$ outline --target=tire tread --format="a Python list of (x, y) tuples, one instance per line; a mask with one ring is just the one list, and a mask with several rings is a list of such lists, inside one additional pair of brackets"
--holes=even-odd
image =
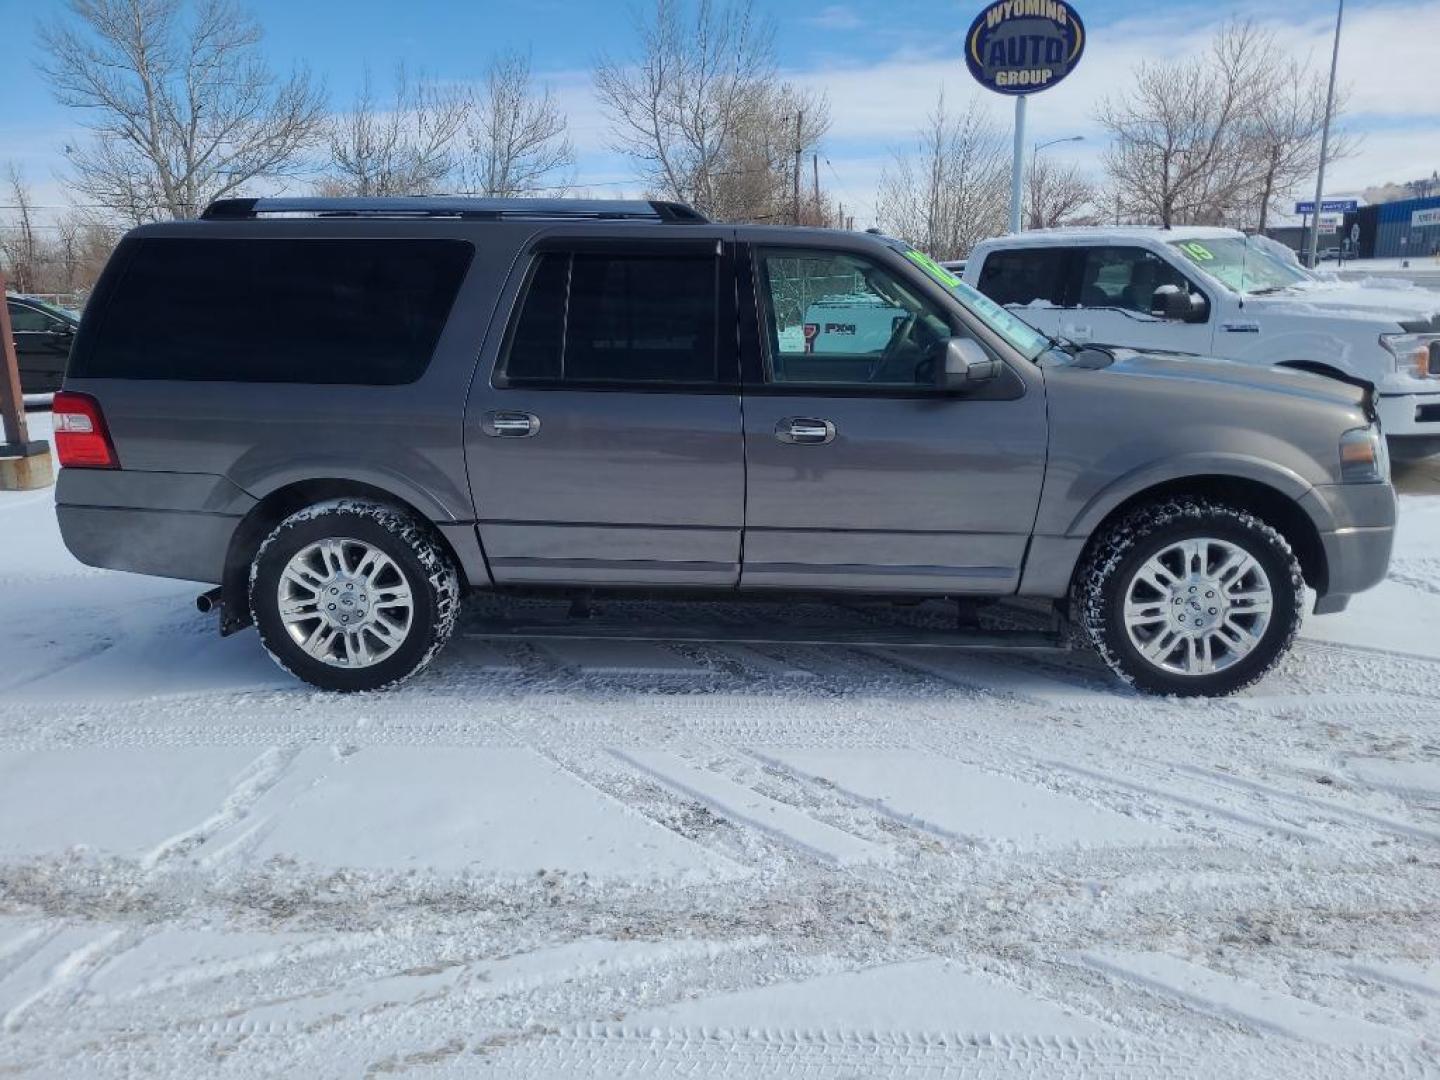
[[(1110, 670), (1127, 685), (1146, 691), (1189, 696), (1221, 696), (1236, 693), (1262, 680), (1289, 651), (1303, 621), (1305, 586), (1299, 561), (1285, 537), (1270, 524), (1249, 511), (1203, 496), (1177, 496), (1136, 507), (1100, 533), (1086, 550), (1072, 587), (1070, 599), (1070, 621), (1083, 642), (1091, 646)], [(1266, 661), (1237, 681), (1219, 680), (1217, 689), (1180, 682), (1183, 677), (1134, 670), (1110, 639), (1107, 603), (1108, 590), (1118, 569), (1137, 546), (1159, 530), (1176, 523), (1220, 519), (1255, 534), (1285, 562), (1294, 599), (1292, 611), (1282, 612), (1277, 605), (1272, 618), (1285, 620), (1283, 635), (1277, 642), (1262, 646), (1273, 653)]]
[[(262, 644), (276, 664), (298, 679), (315, 684), (314, 680), (296, 670), (267, 640), (257, 603), (260, 568), (268, 552), (297, 527), (327, 516), (363, 518), (387, 531), (417, 559), (425, 574), (425, 580), (415, 585), (429, 588), (435, 612), (427, 646), (416, 663), (407, 670), (365, 689), (376, 691), (396, 687), (423, 671), (452, 635), (460, 609), (460, 587), (458, 574), (452, 560), (428, 527), (410, 514), (389, 505), (366, 499), (342, 497), (313, 504), (289, 515), (270, 532), (259, 547), (251, 564), (248, 582), (248, 599), (251, 617), (260, 632)], [(333, 684), (322, 689), (343, 690), (349, 689)]]

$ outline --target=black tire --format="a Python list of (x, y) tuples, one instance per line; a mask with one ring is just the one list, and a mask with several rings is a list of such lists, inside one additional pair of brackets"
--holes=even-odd
[[(312, 505), (287, 517), (264, 539), (252, 563), (249, 581), (249, 608), (264, 647), (280, 667), (320, 689), (343, 692), (379, 690), (395, 686), (424, 669), (450, 637), (459, 611), (460, 585), (453, 562), (428, 527), (407, 513), (383, 504), (360, 499), (342, 498)], [(311, 545), (329, 539), (347, 539), (370, 545), (392, 560), (404, 577), (412, 599), (408, 631), (388, 655), (369, 666), (350, 668), (329, 663), (309, 655), (287, 630), (281, 615), (278, 593), (283, 572), (293, 557)]]
[[(1284, 536), (1250, 512), (1200, 497), (1177, 497), (1138, 508), (1106, 528), (1089, 546), (1071, 591), (1072, 620), (1078, 632), (1121, 680), (1145, 692), (1183, 696), (1225, 696), (1251, 685), (1267, 674), (1291, 647), (1303, 618), (1304, 583), (1299, 563)], [(1242, 549), (1258, 562), (1268, 580), (1273, 602), (1269, 620), (1251, 651), (1219, 670), (1203, 674), (1176, 673), (1147, 658), (1136, 646), (1126, 628), (1124, 610), (1126, 591), (1140, 567), (1178, 541), (1211, 537)]]

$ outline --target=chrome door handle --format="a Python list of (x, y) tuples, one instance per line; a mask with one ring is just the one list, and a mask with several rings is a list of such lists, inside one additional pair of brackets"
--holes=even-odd
[(484, 434), (495, 437), (527, 437), (536, 434), (540, 428), (539, 417), (526, 412), (492, 411), (484, 414), (481, 423), (481, 427)]
[(775, 437), (783, 442), (794, 444), (827, 444), (833, 441), (837, 432), (834, 423), (829, 420), (798, 417), (788, 417), (780, 420), (775, 427)]

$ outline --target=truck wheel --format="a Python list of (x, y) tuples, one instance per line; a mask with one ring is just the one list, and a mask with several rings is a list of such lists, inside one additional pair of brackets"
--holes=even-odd
[(263, 645), (280, 667), (320, 689), (346, 692), (381, 689), (396, 685), (424, 668), (450, 636), (459, 610), (459, 584), (454, 565), (438, 542), (411, 516), (386, 505), (358, 499), (337, 499), (310, 506), (287, 517), (263, 541), (251, 565), (248, 602)]
[(1186, 696), (1222, 696), (1239, 690), (1261, 679), (1289, 649), (1300, 626), (1305, 591), (1300, 566), (1288, 543), (1277, 531), (1248, 512), (1205, 499), (1180, 497), (1137, 509), (1109, 528), (1092, 543), (1072, 590), (1072, 616), (1079, 629), (1119, 678), (1145, 692)]

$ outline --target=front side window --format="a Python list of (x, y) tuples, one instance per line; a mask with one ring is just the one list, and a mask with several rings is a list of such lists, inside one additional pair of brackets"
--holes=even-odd
[(506, 385), (589, 385), (602, 388), (632, 385), (707, 384), (718, 380), (716, 337), (717, 316), (716, 259), (704, 256), (577, 252), (541, 254), (532, 269), (529, 285), (506, 351), (501, 375)]
[(933, 388), (945, 344), (952, 332), (946, 313), (919, 295), (889, 271), (864, 258), (849, 253), (814, 250), (762, 249), (759, 253), (759, 280), (769, 358), (768, 381), (780, 384), (850, 385), (860, 387)]
[(1111, 308), (1146, 314), (1161, 314), (1164, 307), (1164, 292), (1180, 291), (1193, 292), (1193, 287), (1180, 271), (1156, 254), (1142, 248), (1117, 246), (1083, 248), (1080, 285), (1079, 306), (1086, 308)]

